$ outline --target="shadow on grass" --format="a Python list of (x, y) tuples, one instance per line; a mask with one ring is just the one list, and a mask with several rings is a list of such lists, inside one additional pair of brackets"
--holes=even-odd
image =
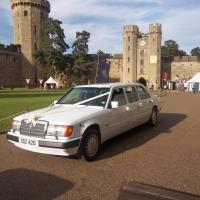
[(24, 169), (14, 169), (12, 170), (11, 170), (0, 172), (0, 199), (13, 200), (29, 200), (33, 199), (42, 200), (46, 200), (55, 199), (69, 190), (73, 187), (72, 183), (66, 180), (56, 176), (47, 173)]
[(187, 115), (183, 114), (169, 113), (160, 113), (159, 116), (159, 121), (156, 127), (150, 127), (146, 124), (131, 130), (118, 136), (113, 138), (114, 139), (109, 140), (102, 145), (101, 151), (99, 156), (97, 160), (100, 160), (115, 156), (119, 154), (142, 145), (143, 145), (154, 138), (161, 134), (170, 134), (171, 130), (171, 128), (182, 121), (187, 118)]

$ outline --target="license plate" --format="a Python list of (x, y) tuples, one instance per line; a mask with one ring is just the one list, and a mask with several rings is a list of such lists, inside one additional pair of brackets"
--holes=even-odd
[(33, 139), (21, 138), (20, 139), (20, 143), (23, 144), (31, 146), (38, 146), (38, 141)]

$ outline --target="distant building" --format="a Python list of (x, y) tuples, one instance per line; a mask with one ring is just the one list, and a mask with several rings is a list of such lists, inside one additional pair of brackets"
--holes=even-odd
[(123, 38), (123, 55), (113, 55), (113, 57), (109, 59), (110, 63), (110, 79), (118, 79), (122, 82), (140, 82), (147, 86), (147, 83), (152, 84), (155, 86), (161, 83), (161, 48), (162, 32), (162, 28), (161, 24), (149, 24), (149, 33), (145, 34), (139, 32), (139, 28), (135, 25), (128, 25), (124, 27)]
[(150, 84), (148, 85), (160, 86), (162, 87), (168, 81), (179, 81), (186, 80), (190, 78), (200, 71), (200, 61), (197, 57), (193, 56), (188, 56), (169, 58), (161, 58), (162, 25), (160, 24), (149, 24), (149, 32), (146, 34), (140, 33), (138, 27), (134, 25), (125, 26), (123, 36), (123, 53), (111, 55), (108, 60), (110, 64), (109, 75), (110, 81), (123, 82), (139, 82), (145, 85)]

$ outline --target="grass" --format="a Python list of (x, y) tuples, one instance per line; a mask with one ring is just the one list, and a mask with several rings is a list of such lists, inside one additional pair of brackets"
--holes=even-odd
[(0, 133), (8, 130), (11, 128), (12, 118), (2, 121), (1, 120), (10, 116), (23, 112), (27, 110), (30, 111), (44, 107), (45, 107), (53, 103), (53, 101), (59, 99), (66, 91), (63, 90), (59, 91), (54, 91), (34, 90), (17, 89), (13, 90), (0, 90)]

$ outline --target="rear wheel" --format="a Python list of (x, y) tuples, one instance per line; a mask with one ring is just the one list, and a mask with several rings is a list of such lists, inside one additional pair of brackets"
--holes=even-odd
[(82, 154), (85, 160), (90, 162), (91, 161), (95, 160), (98, 155), (100, 148), (100, 141), (99, 132), (98, 130), (94, 128), (91, 128), (87, 130), (83, 137), (81, 146)]
[(150, 126), (156, 126), (156, 125), (158, 121), (158, 113), (156, 108), (154, 107), (152, 110), (151, 116), (148, 123)]

